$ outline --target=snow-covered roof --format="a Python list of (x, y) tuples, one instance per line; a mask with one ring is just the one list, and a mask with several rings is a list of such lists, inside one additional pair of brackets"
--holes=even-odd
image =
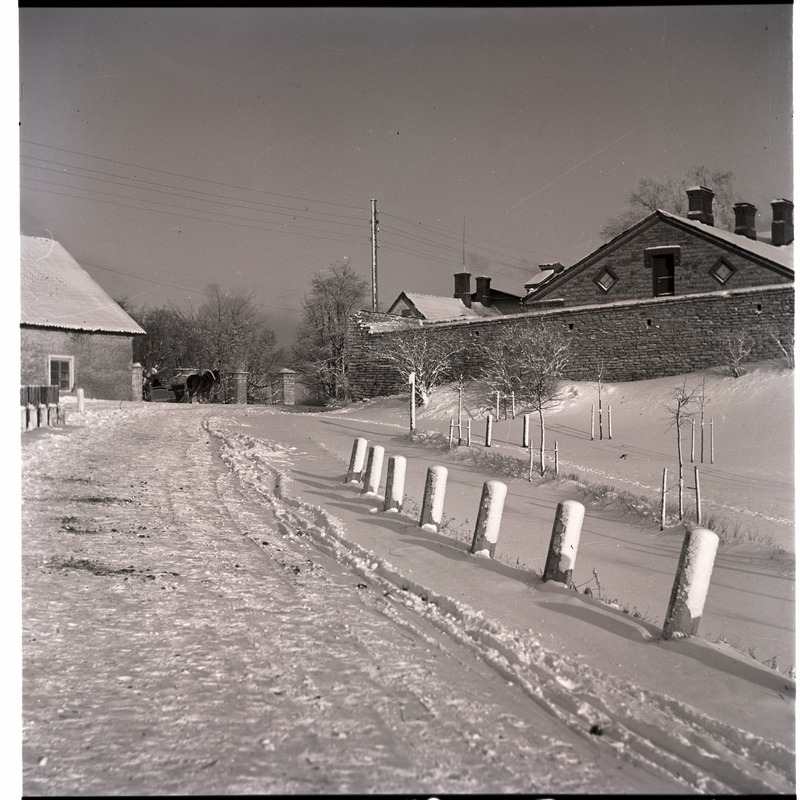
[(664, 216), (678, 221), (684, 225), (692, 226), (706, 235), (710, 235), (727, 243), (761, 258), (770, 260), (780, 265), (793, 270), (793, 243), (781, 246), (775, 246), (769, 242), (758, 239), (754, 240), (742, 235), (708, 225), (696, 220), (692, 220), (666, 211), (658, 211)]
[[(495, 307), (486, 307), (479, 303), (473, 303), (471, 307), (467, 307), (459, 298), (435, 296), (426, 294), (403, 292), (398, 300), (405, 297), (426, 320), (442, 321), (464, 317), (475, 318), (479, 317), (500, 316), (500, 312)], [(396, 300), (391, 309), (398, 305)]]
[(22, 235), (20, 248), (21, 258), (21, 324), (72, 330), (134, 334), (145, 334), (144, 330), (126, 313), (78, 263), (59, 242), (44, 237), (31, 237)]

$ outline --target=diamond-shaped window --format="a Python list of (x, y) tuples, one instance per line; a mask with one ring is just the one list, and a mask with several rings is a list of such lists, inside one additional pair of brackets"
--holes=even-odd
[(608, 292), (618, 280), (618, 276), (609, 268), (604, 268), (593, 279), (596, 285), (604, 292)]
[(730, 278), (736, 270), (733, 266), (728, 263), (724, 257), (721, 257), (712, 268), (710, 271), (711, 276), (716, 279), (719, 283), (724, 285)]

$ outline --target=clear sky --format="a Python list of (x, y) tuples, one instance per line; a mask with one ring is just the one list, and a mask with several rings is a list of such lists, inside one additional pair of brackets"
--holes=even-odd
[(111, 295), (138, 306), (201, 301), (208, 283), (254, 295), (282, 344), (290, 344), (312, 275), (344, 257), (369, 281), (371, 275), (370, 204), (378, 201), (378, 304), (385, 309), (402, 290), (452, 296), (454, 272), (488, 275), (497, 289), (519, 294), (541, 262), (572, 264), (599, 246), (602, 225), (625, 208), (625, 196), (643, 177), (678, 178), (697, 165), (732, 171), (738, 198), (757, 205), (759, 231), (771, 227), (770, 199), (793, 198), (792, 129), (792, 5), (686, 6), (567, 8), (179, 8), (19, 8), (20, 222), (24, 234), (52, 236), (61, 242)]

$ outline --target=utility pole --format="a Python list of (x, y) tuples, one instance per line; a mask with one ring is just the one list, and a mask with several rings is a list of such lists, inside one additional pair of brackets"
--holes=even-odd
[(377, 239), (378, 225), (376, 200), (372, 198), (371, 205), (371, 230), (372, 252), (372, 311), (375, 313), (378, 309), (377, 268), (377, 252), (378, 246)]

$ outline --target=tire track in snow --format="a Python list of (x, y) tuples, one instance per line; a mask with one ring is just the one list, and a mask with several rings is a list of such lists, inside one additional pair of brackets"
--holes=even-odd
[[(239, 433), (227, 433), (223, 424), (213, 420), (208, 429), (223, 440), (224, 457), (239, 481), (264, 502), (288, 530), (302, 528), (320, 549), (333, 556), (383, 592), (394, 594), (402, 587), (403, 605), (459, 642), (472, 648), (483, 660), (577, 734), (590, 738), (590, 730), (602, 731), (602, 737), (594, 737), (622, 757), (661, 776), (679, 780), (696, 791), (716, 793), (737, 792), (751, 793), (790, 792), (794, 790), (794, 753), (778, 743), (765, 740), (714, 719), (670, 697), (644, 689), (565, 658), (540, 646), (532, 635), (516, 635), (467, 606), (407, 579), (385, 560), (347, 540), (342, 523), (322, 509), (291, 496), (287, 491), (286, 466), (292, 455), (279, 445), (265, 443)], [(404, 624), (414, 627), (413, 619)]]

